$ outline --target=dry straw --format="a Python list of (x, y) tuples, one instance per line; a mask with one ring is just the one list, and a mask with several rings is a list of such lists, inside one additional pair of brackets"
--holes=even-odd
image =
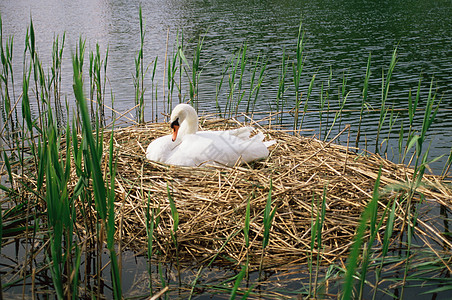
[[(267, 128), (265, 132), (268, 138), (277, 141), (267, 159), (234, 168), (226, 167), (194, 168), (170, 166), (146, 160), (144, 150), (154, 138), (170, 133), (167, 124), (148, 124), (144, 126), (116, 129), (114, 137), (117, 161), (117, 173), (116, 182), (118, 235), (122, 246), (140, 250), (146, 249), (145, 214), (147, 199), (150, 193), (151, 208), (160, 208), (161, 221), (155, 231), (154, 246), (169, 259), (176, 253), (171, 239), (172, 221), (167, 189), (168, 184), (175, 201), (179, 215), (178, 242), (180, 260), (188, 262), (209, 260), (217, 254), (221, 261), (238, 265), (246, 259), (248, 250), (251, 266), (256, 267), (262, 254), (263, 216), (271, 178), (273, 183), (272, 206), (276, 211), (270, 235), (270, 241), (264, 253), (266, 266), (305, 262), (310, 249), (312, 219), (320, 212), (320, 204), (326, 186), (326, 213), (322, 233), (323, 248), (321, 255), (324, 262), (331, 262), (345, 255), (350, 246), (361, 213), (371, 197), (378, 171), (382, 167), (381, 188), (409, 182), (413, 177), (413, 170), (403, 165), (395, 164), (376, 155), (359, 155), (353, 149), (335, 144)], [(430, 199), (451, 205), (451, 191), (433, 176), (424, 176), (424, 185), (417, 190)], [(201, 123), (202, 129), (221, 130), (239, 125), (234, 121), (204, 119)], [(243, 231), (245, 220), (245, 213), (248, 197), (251, 205), (250, 248), (246, 249)], [(399, 195), (401, 190), (382, 193), (380, 201), (381, 215), (388, 200)], [(395, 226), (400, 230), (405, 210), (402, 204), (397, 210), (398, 218)]]
[[(216, 257), (216, 262), (227, 264), (232, 267), (241, 265), (249, 256), (251, 269), (258, 269), (262, 254), (263, 217), (271, 180), (273, 185), (272, 196), (272, 209), (276, 209), (268, 245), (265, 249), (263, 264), (267, 267), (305, 263), (310, 253), (311, 229), (313, 221), (321, 211), (321, 200), (326, 186), (326, 207), (322, 233), (322, 247), (320, 255), (325, 264), (347, 256), (361, 213), (371, 198), (378, 172), (382, 167), (381, 192), (379, 215), (382, 216), (387, 203), (406, 192), (413, 177), (413, 170), (404, 165), (395, 164), (379, 156), (336, 144), (333, 139), (327, 142), (271, 128), (260, 128), (266, 135), (268, 140), (276, 140), (267, 159), (236, 167), (224, 167), (194, 168), (170, 166), (150, 161), (145, 158), (145, 149), (152, 140), (170, 132), (168, 124), (157, 123), (116, 129), (114, 133), (115, 156), (117, 163), (116, 186), (116, 238), (122, 249), (127, 248), (143, 253), (147, 252), (146, 221), (147, 200), (150, 194), (150, 207), (156, 211), (160, 207), (160, 222), (154, 230), (154, 253), (159, 252), (163, 258), (170, 260), (175, 259), (176, 251), (171, 235), (173, 226), (167, 188), (169, 186), (179, 214), (179, 225), (177, 230), (178, 254), (181, 263), (206, 262)], [(452, 204), (452, 191), (435, 176), (424, 174), (423, 185), (419, 187), (414, 199), (419, 200), (419, 193), (425, 194), (426, 198), (448, 206)], [(200, 122), (202, 129), (222, 130), (243, 125), (234, 120), (206, 119)], [(437, 242), (450, 243), (435, 227), (419, 220), (418, 230)], [(397, 207), (394, 232), (400, 234), (405, 220), (406, 208), (402, 200)], [(250, 244), (247, 250), (243, 231), (248, 198), (250, 201)], [(72, 189), (78, 181), (74, 172), (72, 182)], [(348, 132), (346, 127), (342, 132), (345, 137)], [(106, 158), (104, 169), (108, 170)]]

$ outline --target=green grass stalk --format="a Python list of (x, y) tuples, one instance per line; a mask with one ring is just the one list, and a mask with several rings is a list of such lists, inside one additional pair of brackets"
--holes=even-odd
[[(330, 91), (333, 73), (332, 75), (332, 67), (330, 67), (329, 77), (328, 78), (327, 83), (327, 87), (325, 91), (325, 96), (322, 100), (321, 107), (321, 113), (325, 111), (326, 111), (327, 114), (326, 119), (326, 124), (324, 127), (324, 136), (323, 140), (326, 141), (327, 139), (329, 119), (330, 113), (329, 114), (330, 108)], [(320, 122), (320, 126), (324, 126), (322, 122)], [(326, 102), (326, 110), (324, 109), (325, 105)], [(321, 129), (320, 127), (320, 131), (321, 133)]]
[(279, 124), (282, 124), (284, 117), (285, 97), (284, 97), (286, 90), (285, 84), (287, 69), (287, 64), (286, 59), (285, 48), (283, 48), (281, 67), (280, 68), (280, 73), (278, 77), (278, 90), (276, 100), (276, 110), (278, 114), (279, 112)]
[(362, 121), (364, 110), (367, 104), (368, 91), (369, 85), (369, 81), (371, 73), (370, 67), (371, 61), (371, 54), (369, 54), (366, 70), (366, 71), (362, 93), (362, 98), (360, 110), (359, 120), (356, 139), (355, 146), (355, 147), (359, 148), (359, 142), (361, 133), (361, 129)]
[(154, 235), (155, 221), (155, 216), (153, 208), (152, 210), (152, 214), (150, 208), (151, 192), (149, 192), (149, 193), (146, 204), (146, 210), (145, 214), (146, 220), (145, 226), (146, 225), (147, 244), (148, 248), (147, 250), (148, 262), (149, 286), (151, 295), (153, 294), (152, 279), (152, 268), (151, 270), (152, 262), (151, 264)]
[(107, 239), (107, 246), (109, 251), (111, 264), (111, 273), (113, 285), (113, 293), (115, 299), (120, 299), (122, 295), (120, 277), (120, 271), (118, 265), (116, 253), (114, 247), (114, 199), (114, 177), (115, 173), (112, 161), (113, 152), (112, 139), (110, 141), (110, 162), (109, 160), (111, 182), (108, 188), (108, 183), (104, 182), (103, 173), (101, 169), (102, 141), (97, 130), (97, 142), (94, 138), (91, 122), (88, 111), (85, 97), (83, 93), (83, 86), (80, 66), (83, 66), (80, 60), (81, 54), (77, 53), (73, 58), (74, 82), (74, 92), (81, 116), (83, 136), (86, 140), (88, 150), (84, 156), (85, 160), (85, 164), (88, 164), (92, 171), (91, 176), (93, 187), (95, 207), (101, 222), (101, 230), (106, 229)]
[[(184, 53), (182, 48), (179, 49), (179, 55), (182, 60), (185, 64), (187, 68), (185, 68), (185, 72), (187, 76), (189, 83), (189, 90), (190, 104), (198, 111), (198, 102), (199, 96), (198, 98), (199, 81), (202, 71), (200, 68), (200, 62), (201, 52), (205, 36), (203, 38), (199, 37), (198, 41), (193, 57), (191, 67)], [(191, 77), (190, 75), (189, 70), (191, 69)]]
[(392, 130), (398, 118), (398, 113), (396, 116), (394, 112), (395, 112), (394, 106), (393, 105), (391, 109), (388, 110), (392, 113), (390, 113), (389, 122), (388, 127), (389, 125), (387, 137), (382, 142), (382, 144), (385, 143), (385, 147), (383, 153), (385, 156), (386, 158), (387, 156), (387, 155), (390, 139), (391, 141), (391, 136)]
[(138, 123), (144, 123), (144, 92), (145, 94), (144, 81), (145, 74), (144, 67), (144, 60), (143, 55), (144, 49), (145, 27), (145, 22), (143, 21), (141, 4), (139, 10), (140, 37), (140, 47), (137, 54), (135, 58), (135, 73), (134, 77), (135, 95), (136, 114), (136, 118)]
[(300, 84), (304, 63), (303, 55), (304, 43), (304, 33), (302, 30), (302, 23), (300, 22), (297, 41), (296, 59), (292, 66), (293, 76), (293, 81), (295, 89), (295, 112), (293, 124), (293, 128), (295, 131), (298, 127), (298, 122), (301, 99), (302, 94), (300, 90)]
[[(317, 298), (317, 285), (320, 268), (321, 258), (320, 254), (322, 251), (322, 238), (323, 224), (325, 219), (326, 207), (326, 197), (327, 187), (325, 186), (324, 188), (320, 210), (318, 206), (314, 204), (315, 200), (315, 196), (313, 195), (312, 203), (311, 208), (311, 233), (310, 254), (308, 258), (309, 282), (309, 287), (308, 294), (314, 298)], [(317, 253), (314, 280), (312, 276), (314, 272), (313, 267), (314, 251), (318, 252)], [(315, 212), (317, 210), (316, 216), (314, 222), (314, 206), (316, 206)]]
[[(418, 214), (417, 205), (413, 214), (411, 214), (411, 207), (408, 208), (410, 212), (410, 219), (408, 223), (407, 230), (407, 236), (406, 234), (407, 242), (406, 256), (405, 265), (403, 279), (402, 283), (403, 282), (400, 295), (400, 299), (403, 299), (407, 277), (408, 277), (408, 273), (410, 269), (411, 263), (410, 256), (411, 258), (411, 250), (414, 233), (415, 228), (416, 226)], [(409, 206), (411, 206), (411, 202), (409, 202)]]
[[(389, 216), (387, 221), (382, 243), (381, 258), (379, 266), (376, 267), (375, 274), (375, 284), (373, 292), (373, 296), (372, 299), (375, 299), (378, 288), (381, 278), (381, 273), (383, 268), (384, 262), (389, 250), (390, 240), (392, 236), (394, 227), (395, 214), (397, 199), (394, 199), (391, 208), (389, 212)], [(389, 208), (389, 203), (388, 206)]]
[(273, 219), (276, 212), (276, 207), (275, 207), (272, 212), (271, 206), (272, 202), (272, 191), (273, 189), (272, 180), (270, 180), (270, 184), (269, 191), (267, 198), (266, 206), (265, 206), (263, 218), (263, 223), (264, 229), (262, 247), (262, 252), (259, 270), (260, 275), (262, 271), (264, 254), (265, 250), (268, 245), (270, 236), (270, 231), (272, 224)]
[[(230, 64), (225, 62), (222, 69), (222, 75), (220, 78), (220, 80), (218, 84), (217, 82), (216, 88), (215, 99), (216, 107), (219, 117), (220, 118), (222, 118), (226, 116), (222, 114), (222, 111), (221, 106), (219, 102), (219, 96), (223, 85), (224, 79), (229, 69), (230, 65)], [(224, 114), (226, 114), (226, 110), (225, 109)]]
[(358, 265), (358, 261), (361, 247), (366, 230), (367, 224), (370, 220), (374, 220), (374, 216), (378, 207), (378, 200), (379, 198), (378, 189), (380, 185), (381, 167), (375, 184), (374, 191), (371, 199), (361, 216), (358, 228), (355, 235), (354, 240), (348, 259), (345, 278), (344, 283), (342, 289), (343, 293), (342, 300), (351, 299), (354, 282), (355, 271)]
[[(253, 69), (250, 85), (248, 101), (247, 102), (246, 113), (254, 113), (255, 107), (258, 97), (261, 86), (264, 79), (265, 72), (267, 64), (267, 62), (260, 62), (260, 57), (258, 56), (256, 60), (255, 65)], [(259, 74), (256, 85), (255, 83), (254, 85), (256, 73), (257, 73)], [(251, 99), (254, 94), (254, 99), (252, 102), (252, 107), (251, 104)]]
[[(234, 114), (238, 116), (238, 112), (239, 106), (242, 101), (245, 94), (245, 92), (243, 88), (243, 81), (244, 77), (245, 67), (247, 63), (247, 44), (245, 43), (243, 47), (241, 58), (239, 61), (240, 65), (240, 70), (239, 79), (237, 87), (238, 95), (237, 100), (235, 106)], [(254, 81), (254, 78), (251, 79)]]
[(180, 64), (180, 58), (178, 54), (179, 54), (181, 46), (177, 44), (177, 50), (174, 54), (172, 59), (168, 59), (167, 74), (168, 80), (167, 78), (168, 84), (168, 93), (167, 102), (168, 100), (167, 106), (169, 109), (174, 106), (173, 105), (173, 96), (174, 88), (176, 84), (176, 78), (178, 67)]
[(386, 78), (382, 73), (382, 88), (381, 99), (382, 97), (381, 103), (380, 114), (377, 131), (376, 137), (375, 150), (378, 155), (379, 151), (379, 143), (380, 133), (386, 117), (387, 112), (386, 103), (388, 99), (390, 89), (390, 85), (392, 76), (397, 60), (397, 48), (395, 48), (392, 55), (390, 65), (386, 74)]
[(56, 113), (56, 117), (57, 125), (60, 126), (63, 122), (64, 115), (63, 112), (63, 107), (61, 101), (61, 81), (63, 54), (64, 47), (66, 34), (62, 33), (61, 46), (58, 34), (54, 39), (52, 51), (52, 57), (51, 76), (49, 80), (49, 90), (53, 89), (53, 93), (54, 105)]
[(336, 123), (337, 120), (340, 119), (343, 110), (345, 106), (345, 104), (350, 93), (350, 90), (343, 98), (342, 102), (340, 102), (340, 106), (339, 110), (335, 113), (335, 116), (333, 120), (329, 130), (327, 134), (325, 135), (324, 140), (325, 141), (327, 140)]
[(230, 300), (232, 300), (236, 298), (237, 292), (239, 288), (241, 283), (247, 272), (247, 265), (245, 264), (242, 268), (238, 275), (237, 274), (232, 291), (231, 290)]
[(167, 194), (170, 205), (171, 210), (171, 214), (173, 221), (173, 230), (171, 231), (171, 235), (176, 251), (176, 257), (178, 272), (179, 280), (180, 278), (180, 274), (179, 253), (179, 247), (177, 233), (179, 222), (179, 215), (176, 207), (175, 202), (170, 190), (169, 185), (167, 182)]
[(157, 64), (158, 60), (158, 56), (154, 59), (151, 77), (151, 121), (153, 121), (157, 122), (158, 120), (158, 116), (157, 93), (157, 85), (155, 85), (154, 81), (155, 77)]
[(426, 134), (434, 120), (438, 111), (441, 101), (441, 100), (438, 101), (435, 108), (436, 93), (433, 93), (433, 80), (432, 78), (430, 85), (429, 91), (426, 108), (424, 114), (424, 116), (420, 135), (416, 145), (417, 157), (415, 165), (415, 169), (417, 168), (420, 158), (422, 154), (422, 147), (425, 140)]
[(316, 75), (314, 74), (310, 82), (307, 93), (303, 108), (303, 112), (299, 127), (298, 128), (300, 131), (302, 128), (303, 124), (306, 113), (308, 109), (309, 100), (311, 95), (315, 80)]
[[(13, 65), (12, 61), (13, 57), (13, 37), (6, 38), (5, 46), (3, 46), (3, 33), (2, 20), (0, 15), (0, 56), (2, 67), (0, 77), (0, 84), (2, 88), (0, 107), (2, 113), (3, 125), (0, 132), (5, 140), (12, 142), (12, 135), (15, 131), (14, 123), (12, 118), (15, 112), (17, 120), (17, 111), (13, 109), (13, 103), (15, 98), (14, 87)], [(2, 133), (6, 130), (6, 134)]]

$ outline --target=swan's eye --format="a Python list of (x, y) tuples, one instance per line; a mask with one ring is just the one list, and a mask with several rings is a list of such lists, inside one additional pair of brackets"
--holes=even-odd
[(174, 126), (178, 126), (179, 127), (180, 126), (178, 120), (180, 119), (177, 118), (176, 120), (171, 123), (171, 125), (170, 125), (173, 130), (174, 128)]

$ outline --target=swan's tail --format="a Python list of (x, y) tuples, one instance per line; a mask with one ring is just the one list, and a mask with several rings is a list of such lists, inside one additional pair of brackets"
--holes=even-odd
[[(229, 133), (243, 140), (249, 140), (250, 138), (251, 133), (256, 129), (252, 127), (242, 127), (232, 130), (230, 130)], [(263, 141), (265, 137), (263, 133), (259, 130), (258, 133), (252, 137), (251, 136), (251, 140), (262, 142), (264, 143), (264, 144), (267, 148), (275, 144), (276, 142), (275, 140), (265, 141)]]
[(267, 148), (271, 146), (276, 143), (276, 140), (264, 141), (263, 141), (265, 137), (263, 133), (260, 130), (256, 135), (252, 137), (252, 139), (257, 140), (263, 143)]
[(243, 140), (248, 140), (251, 134), (251, 132), (255, 129), (251, 127), (242, 127), (228, 131), (231, 135), (235, 136)]
[(264, 144), (267, 148), (275, 144), (276, 142), (276, 140), (272, 140), (268, 141), (265, 141), (263, 142)]

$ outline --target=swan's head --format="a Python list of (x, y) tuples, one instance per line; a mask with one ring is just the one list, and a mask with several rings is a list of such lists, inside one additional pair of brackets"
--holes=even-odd
[(197, 132), (198, 126), (198, 117), (196, 111), (190, 105), (186, 104), (178, 104), (173, 110), (171, 114), (170, 121), (172, 132), (172, 141), (174, 142), (178, 136), (182, 136), (186, 134), (193, 134)]

